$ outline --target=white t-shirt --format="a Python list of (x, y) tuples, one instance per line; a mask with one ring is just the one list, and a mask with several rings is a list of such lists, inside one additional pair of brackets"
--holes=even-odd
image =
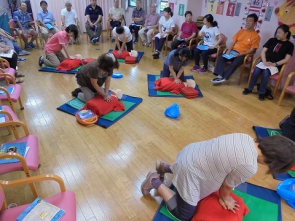
[[(170, 17), (166, 22), (166, 20), (164, 16), (161, 16), (160, 21), (159, 19), (159, 24), (163, 25), (162, 26), (162, 32), (164, 32), (165, 33), (164, 36), (165, 38), (167, 35), (165, 32), (169, 30), (170, 28), (174, 28), (175, 26), (174, 20)], [(161, 38), (160, 37), (160, 33), (158, 33), (155, 37)]]
[(205, 24), (200, 31), (200, 32), (204, 32), (205, 34), (203, 40), (204, 38), (204, 45), (213, 46), (217, 43), (218, 40), (217, 37), (220, 33), (218, 27), (213, 27), (207, 28)]
[(122, 8), (118, 8), (112, 7), (109, 9), (109, 14), (111, 15), (111, 19), (117, 20), (120, 19), (121, 15), (124, 15), (124, 10)]
[(67, 27), (72, 24), (74, 24), (75, 26), (76, 22), (75, 19), (77, 18), (77, 14), (75, 10), (71, 9), (71, 11), (69, 11), (65, 8), (61, 10), (61, 15), (65, 17), (65, 26)]
[(120, 35), (116, 33), (116, 28), (118, 27), (115, 27), (112, 31), (112, 36), (115, 37), (113, 38), (118, 37), (118, 40), (122, 42), (125, 40), (123, 39), (127, 37), (127, 42), (130, 42), (132, 39), (132, 35), (129, 28), (127, 26), (123, 26), (124, 28), (124, 32), (121, 34)]

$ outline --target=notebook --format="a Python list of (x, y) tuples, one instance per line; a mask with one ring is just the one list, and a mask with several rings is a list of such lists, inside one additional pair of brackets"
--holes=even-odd
[(234, 58), (237, 54), (239, 54), (237, 51), (231, 50), (230, 53), (224, 53), (222, 56), (225, 58), (229, 60)]
[(12, 58), (14, 52), (13, 49), (10, 49), (9, 51), (5, 53), (3, 52), (0, 53), (0, 57), (11, 58)]
[(209, 46), (205, 45), (198, 45), (197, 48), (201, 50), (208, 50), (209, 48)]
[(52, 29), (55, 27), (51, 25), (52, 24), (47, 23), (45, 24), (47, 28), (51, 30)]

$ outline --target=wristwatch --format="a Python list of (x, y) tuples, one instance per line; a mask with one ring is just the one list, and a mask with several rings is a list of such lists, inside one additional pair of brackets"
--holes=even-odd
[(279, 66), (277, 62), (275, 62), (275, 66), (278, 67)]

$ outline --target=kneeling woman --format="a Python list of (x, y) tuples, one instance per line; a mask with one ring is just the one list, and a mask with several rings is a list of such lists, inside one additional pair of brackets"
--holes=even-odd
[[(174, 164), (170, 165), (162, 161), (157, 161), (155, 171), (150, 171), (142, 184), (141, 189), (143, 195), (149, 195), (150, 190), (153, 188), (157, 189), (159, 193), (163, 198), (172, 214), (182, 221), (190, 220), (194, 214), (199, 201), (219, 189), (219, 202), (223, 208), (235, 212), (239, 207), (235, 200), (230, 196), (231, 190), (253, 176), (257, 171), (258, 167), (257, 163), (269, 165), (269, 173), (284, 172), (288, 171), (295, 163), (295, 143), (291, 140), (282, 136), (274, 136), (254, 139), (245, 134), (237, 133), (221, 136), (210, 140), (200, 142), (192, 143), (185, 147), (178, 155)], [(173, 173), (174, 176), (172, 182), (177, 190), (176, 193), (162, 183), (159, 177), (163, 177), (165, 173)]]
[(46, 59), (42, 56), (40, 56), (39, 60), (39, 64), (41, 67), (43, 63), (47, 66), (53, 67), (57, 67), (64, 59), (66, 59), (65, 55), (61, 52), (63, 48), (64, 52), (65, 51), (67, 58), (71, 58), (68, 52), (66, 47), (69, 43), (71, 37), (73, 37), (75, 42), (78, 36), (78, 30), (76, 26), (72, 24), (68, 26), (65, 30), (66, 31), (60, 31), (54, 34), (49, 40), (46, 44), (45, 47)]
[(182, 80), (183, 82), (185, 81), (184, 76), (184, 67), (188, 65), (190, 57), (190, 50), (186, 48), (178, 48), (180, 49), (172, 50), (164, 60), (163, 71), (162, 69), (161, 73), (160, 77), (169, 77), (171, 73), (172, 77), (173, 76), (175, 83), (180, 84)]
[[(115, 56), (111, 53), (106, 53), (101, 55), (98, 59), (91, 62), (84, 66), (77, 72), (76, 76), (78, 85), (80, 86), (80, 90), (75, 88), (75, 91), (80, 93), (77, 94), (79, 99), (85, 102), (91, 99), (98, 94), (102, 95), (105, 101), (110, 101), (111, 97), (108, 93), (110, 86), (111, 76), (113, 73), (113, 69), (118, 69), (119, 65), (118, 61)], [(101, 88), (104, 83), (105, 85), (105, 91)]]
[(259, 67), (256, 66), (252, 74), (249, 85), (243, 92), (244, 95), (251, 93), (260, 75), (261, 75), (261, 81), (259, 91), (259, 100), (264, 100), (266, 88), (268, 83), (268, 81), (271, 75), (270, 68), (277, 68), (278, 71), (280, 71), (281, 67), (288, 62), (293, 53), (294, 47), (293, 43), (289, 41), (290, 37), (291, 37), (291, 33), (287, 25), (283, 24), (277, 28), (274, 38), (270, 38), (264, 45), (261, 54), (261, 58), (262, 62)]

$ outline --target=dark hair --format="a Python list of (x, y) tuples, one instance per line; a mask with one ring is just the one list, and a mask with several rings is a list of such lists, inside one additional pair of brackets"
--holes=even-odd
[(115, 68), (118, 69), (119, 67), (119, 63), (116, 57), (111, 53), (103, 53), (98, 59), (98, 67), (103, 70), (109, 73), (113, 73), (113, 69)]
[(192, 17), (192, 12), (190, 11), (186, 11), (184, 15), (185, 18), (189, 13)]
[(163, 13), (164, 12), (170, 13), (170, 16), (173, 17), (173, 13), (170, 7), (167, 7), (163, 9)]
[(203, 19), (207, 19), (205, 20), (213, 26), (211, 27), (218, 27), (218, 22), (216, 21), (214, 21), (214, 17), (210, 14), (205, 15), (203, 18)]
[(248, 14), (247, 18), (253, 18), (255, 23), (256, 22), (258, 21), (258, 17), (257, 14), (253, 13), (249, 15)]
[(72, 24), (68, 26), (65, 30), (67, 33), (71, 33), (70, 32), (74, 33), (74, 40), (76, 40), (78, 36), (78, 30), (76, 25)]
[(43, 3), (44, 4), (48, 5), (46, 1), (40, 1), (40, 7)]
[(176, 49), (176, 50), (174, 54), (174, 56), (179, 57), (177, 56), (186, 57), (186, 59), (189, 59), (190, 57), (190, 50), (187, 48), (180, 48)]
[(279, 29), (281, 29), (284, 33), (288, 33), (286, 37), (288, 40), (290, 39), (291, 35), (291, 33), (289, 29), (289, 26), (285, 24), (280, 25), (276, 30), (275, 33), (275, 38), (276, 36), (278, 28)]
[(277, 135), (276, 136), (272, 136), (264, 138), (256, 138), (255, 142), (258, 143), (258, 147), (261, 151), (262, 155), (265, 157), (264, 161), (268, 166), (269, 164), (269, 169), (268, 173), (282, 173), (286, 172), (292, 168), (294, 166), (295, 162), (295, 143), (291, 140), (283, 136)]
[(117, 26), (116, 29), (116, 33), (119, 34), (119, 35), (124, 33), (124, 27), (122, 26)]

